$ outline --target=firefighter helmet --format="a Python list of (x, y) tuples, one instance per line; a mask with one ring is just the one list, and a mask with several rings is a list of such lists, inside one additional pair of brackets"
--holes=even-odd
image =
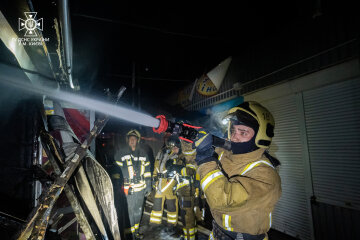
[(231, 134), (231, 127), (233, 124), (238, 125), (245, 125), (250, 127), (254, 129), (256, 133), (255, 142), (256, 146), (260, 148), (269, 148), (274, 132), (275, 122), (273, 117), (271, 113), (264, 107), (258, 103), (253, 101), (249, 101), (241, 104), (236, 107), (230, 109), (225, 117), (225, 119), (229, 120), (228, 125), (228, 137), (230, 140)]
[(180, 149), (181, 149), (181, 144), (179, 138), (173, 135), (172, 135), (167, 139), (166, 143), (166, 147), (169, 148), (176, 147)]
[(126, 135), (126, 139), (127, 143), (130, 136), (134, 136), (137, 137), (138, 141), (136, 142), (140, 142), (141, 136), (141, 134), (139, 133), (140, 132), (134, 129), (130, 130)]

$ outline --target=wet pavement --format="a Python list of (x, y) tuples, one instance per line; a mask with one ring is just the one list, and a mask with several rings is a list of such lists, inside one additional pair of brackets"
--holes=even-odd
[[(142, 220), (141, 224), (140, 231), (144, 236), (143, 240), (171, 240), (180, 239), (180, 238), (182, 234), (182, 227), (180, 223), (174, 228), (170, 228), (165, 225), (165, 221), (163, 219), (163, 224), (157, 226), (151, 225), (149, 224), (150, 216), (145, 213)], [(206, 240), (208, 239), (208, 235), (206, 235), (200, 232), (197, 233), (198, 237), (197, 240)]]
[[(179, 221), (176, 227), (167, 227), (165, 217), (163, 220), (162, 224), (160, 225), (149, 224), (150, 219), (151, 203), (147, 202), (140, 226), (140, 231), (144, 236), (143, 240), (171, 240), (180, 239), (182, 235), (182, 223)], [(208, 239), (208, 235), (210, 232), (209, 230), (201, 226), (199, 226), (200, 229), (198, 230), (197, 237), (198, 240), (206, 240)]]
[[(161, 225), (150, 224), (150, 215), (152, 204), (153, 193), (152, 192), (145, 202), (143, 216), (140, 225), (140, 231), (144, 236), (143, 240), (171, 240), (180, 239), (182, 235), (182, 229), (181, 216), (179, 219), (177, 226), (171, 228), (167, 227), (166, 222), (165, 213)], [(211, 231), (211, 224), (212, 218), (208, 210), (206, 215), (204, 223), (198, 223), (197, 240), (208, 240), (209, 235)], [(269, 232), (268, 231), (269, 240), (296, 240), (296, 238), (290, 236), (284, 233), (277, 231), (271, 228)]]

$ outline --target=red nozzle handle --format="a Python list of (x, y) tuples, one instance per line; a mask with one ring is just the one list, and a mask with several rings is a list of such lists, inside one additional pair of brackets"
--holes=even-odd
[(157, 128), (153, 127), (153, 130), (154, 132), (159, 134), (165, 132), (167, 130), (168, 126), (168, 122), (165, 117), (164, 115), (159, 115), (155, 117), (157, 118), (155, 119), (159, 119), (160, 120), (159, 127)]
[(199, 129), (203, 127), (200, 127), (187, 124), (182, 124), (183, 126), (188, 127), (195, 129)]
[(183, 137), (179, 137), (179, 139), (192, 143), (193, 143), (193, 141), (185, 138)]

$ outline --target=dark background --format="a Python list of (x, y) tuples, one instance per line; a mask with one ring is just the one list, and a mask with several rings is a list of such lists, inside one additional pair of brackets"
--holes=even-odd
[[(121, 101), (133, 105), (154, 116), (161, 113), (170, 113), (174, 115), (182, 115), (180, 106), (170, 106), (166, 101), (172, 96), (228, 57), (233, 56), (232, 71), (253, 73), (238, 78), (240, 82), (267, 73), (336, 45), (359, 33), (354, 32), (354, 24), (358, 19), (358, 13), (355, 2), (349, 1), (340, 2), (332, 0), (327, 1), (301, 0), (290, 1), (280, 0), (276, 1), (219, 1), (212, 3), (204, 1), (181, 2), (149, 1), (114, 1), (103, 3), (92, 1), (70, 1), (70, 7), (74, 55), (74, 64), (73, 77), (78, 80), (82, 92), (100, 95), (105, 87), (115, 92), (121, 85), (128, 87)], [(127, 123), (120, 121), (110, 122), (106, 128), (115, 129)], [(132, 74), (135, 74), (135, 85), (132, 89)]]
[(141, 98), (143, 103), (163, 100), (190, 83), (229, 56), (246, 56), (251, 47), (268, 40), (301, 25), (314, 24), (324, 17), (333, 18), (341, 15), (345, 16), (351, 8), (344, 4), (342, 10), (336, 1), (281, 1), (217, 1), (213, 3), (194, 1), (167, 2), (159, 1), (114, 1), (103, 3), (92, 1), (71, 1), (70, 6), (74, 47), (74, 77), (78, 79), (82, 90), (87, 91), (98, 91), (106, 87), (117, 89), (123, 84), (131, 89), (131, 79), (134, 63), (136, 75), (136, 87), (141, 87)]

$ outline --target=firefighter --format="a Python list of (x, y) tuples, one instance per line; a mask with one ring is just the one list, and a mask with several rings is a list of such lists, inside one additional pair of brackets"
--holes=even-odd
[(176, 226), (178, 221), (178, 201), (177, 197), (175, 193), (176, 186), (179, 180), (179, 175), (182, 168), (183, 168), (182, 161), (180, 158), (181, 151), (181, 147), (179, 139), (173, 136), (170, 136), (166, 143), (165, 147), (160, 150), (156, 158), (153, 175), (155, 179), (155, 192), (154, 201), (150, 217), (150, 223), (155, 224), (161, 224), (163, 213), (165, 203), (167, 208), (167, 225), (170, 229)]
[(129, 239), (142, 239), (143, 237), (139, 230), (139, 226), (143, 210), (144, 199), (151, 191), (151, 180), (150, 163), (147, 155), (143, 149), (139, 148), (139, 144), (141, 137), (140, 133), (134, 129), (128, 132), (126, 136), (127, 148), (121, 149), (119, 153), (115, 155), (115, 161), (117, 166), (120, 167), (123, 179), (123, 188), (126, 198), (129, 221), (126, 221), (127, 229), (124, 230)]
[(197, 221), (197, 216), (200, 212), (200, 193), (199, 189), (200, 183), (200, 176), (196, 173), (197, 167), (195, 161), (196, 153), (195, 149), (192, 149), (192, 144), (185, 141), (181, 139), (181, 145), (184, 157), (185, 157), (185, 167), (182, 168), (181, 173), (180, 181), (176, 188), (179, 201), (180, 211), (181, 220), (183, 225), (183, 236), (181, 239), (191, 240), (195, 240), (197, 231), (196, 225)]
[(245, 102), (228, 111), (226, 118), (228, 122), (228, 137), (231, 142), (231, 151), (220, 148), (213, 149), (212, 144), (212, 136), (205, 130), (199, 132), (198, 138), (194, 144), (197, 152), (196, 159), (201, 180), (200, 185), (204, 192), (214, 220), (212, 233), (209, 239), (223, 239), (227, 240), (238, 239), (268, 239), (267, 233), (271, 226), (272, 214), (275, 206), (281, 195), (281, 181), (276, 168), (281, 163), (267, 152), (274, 134), (275, 123), (271, 113), (257, 102)]

